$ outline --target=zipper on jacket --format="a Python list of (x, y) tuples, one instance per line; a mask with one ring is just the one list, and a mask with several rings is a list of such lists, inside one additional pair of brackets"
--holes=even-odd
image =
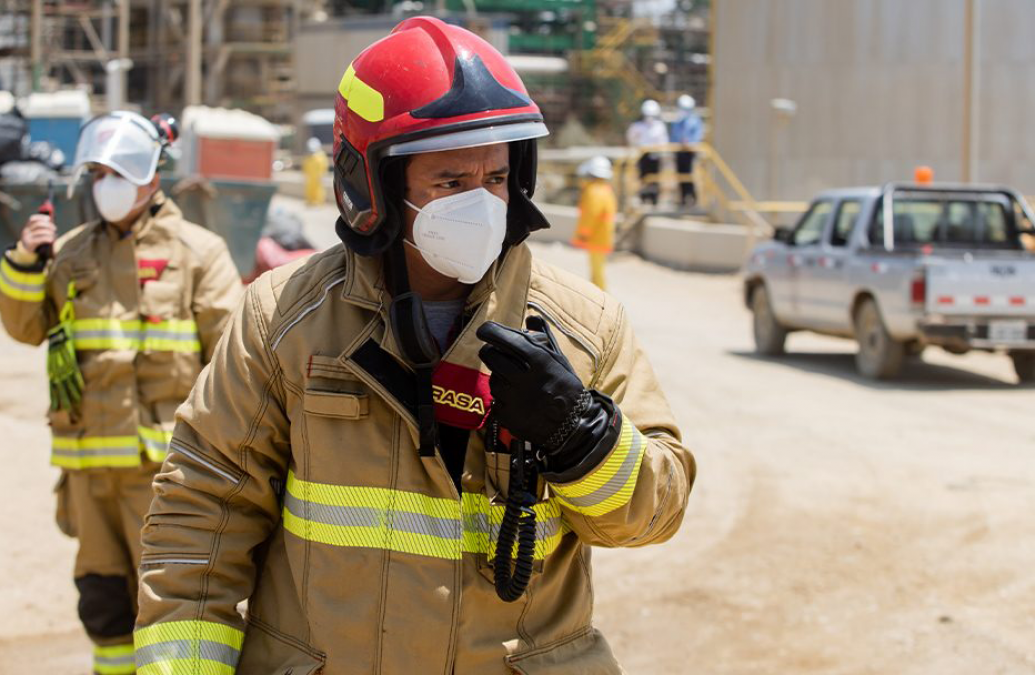
[(201, 465), (204, 466), (214, 473), (224, 478), (233, 483), (237, 483), (241, 478), (220, 467), (208, 459), (178, 443), (175, 440), (170, 443), (170, 448), (173, 449)]

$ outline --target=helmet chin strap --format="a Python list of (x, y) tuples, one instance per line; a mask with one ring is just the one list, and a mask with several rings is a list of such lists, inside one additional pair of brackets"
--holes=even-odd
[(428, 327), (421, 296), (410, 289), (404, 249), (404, 238), (401, 234), (387, 250), (385, 258), (387, 280), (392, 299), (389, 309), (389, 319), (394, 337), (403, 356), (415, 372), (417, 380), (417, 412), (420, 444), (419, 451), (422, 457), (434, 456), (438, 441), (438, 428), (435, 418), (432, 385), (432, 376), (441, 356), (438, 344)]

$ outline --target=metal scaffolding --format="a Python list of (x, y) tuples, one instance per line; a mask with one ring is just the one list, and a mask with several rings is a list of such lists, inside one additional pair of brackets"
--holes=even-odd
[[(129, 104), (145, 111), (176, 110), (191, 104), (242, 107), (279, 122), (291, 118), (290, 98), (294, 90), (293, 42), (302, 0), (0, 0), (12, 30), (8, 40), (0, 43), (0, 76), (30, 84), (33, 91), (50, 91), (74, 87), (85, 89), (92, 95), (95, 110)], [(6, 88), (15, 88), (11, 83), (0, 82)]]

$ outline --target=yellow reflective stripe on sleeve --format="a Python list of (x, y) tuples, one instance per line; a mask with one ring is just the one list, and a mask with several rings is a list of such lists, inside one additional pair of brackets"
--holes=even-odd
[(208, 621), (177, 621), (160, 623), (139, 629), (134, 633), (137, 673), (141, 675), (231, 675), (235, 672), (244, 638), (244, 632), (227, 625)]
[[(504, 507), (490, 503), (484, 494), (464, 493), (460, 502), (411, 492), (380, 488), (330, 485), (298, 480), (291, 471), (288, 478), (283, 515), (284, 528), (300, 538), (335, 546), (373, 548), (445, 559), (458, 559), (465, 553), (494, 554)], [(534, 506), (537, 516), (536, 559), (543, 559), (555, 550), (567, 529), (561, 519), (560, 506), (551, 500)]]
[(172, 432), (157, 428), (138, 426), (138, 432), (142, 448), (149, 459), (155, 462), (163, 462), (168, 453), (169, 444), (172, 438)]
[(127, 351), (132, 350), (200, 353), (201, 347), (196, 321), (190, 320), (170, 320), (158, 322), (145, 322), (138, 320), (97, 319), (78, 319), (73, 322), (73, 339), (76, 349), (87, 350), (112, 350)]
[(42, 302), (45, 297), (45, 290), (46, 272), (24, 272), (18, 270), (7, 260), (6, 256), (0, 256), (0, 293), (14, 300), (29, 302)]
[(94, 674), (99, 675), (133, 675), (136, 671), (135, 665), (134, 648), (132, 644), (111, 646), (94, 646)]
[(550, 484), (561, 503), (568, 508), (588, 516), (600, 516), (626, 505), (632, 496), (648, 440), (627, 420), (623, 419), (619, 441), (610, 454), (599, 467), (581, 480), (566, 484)]
[(382, 94), (359, 79), (356, 75), (353, 65), (350, 64), (342, 78), (339, 84), (339, 93), (348, 104), (349, 109), (368, 122), (378, 122), (384, 120), (384, 100)]
[(77, 437), (55, 435), (52, 440), (52, 465), (74, 470), (105, 467), (122, 468), (139, 466), (141, 462), (140, 457), (140, 441), (137, 436)]

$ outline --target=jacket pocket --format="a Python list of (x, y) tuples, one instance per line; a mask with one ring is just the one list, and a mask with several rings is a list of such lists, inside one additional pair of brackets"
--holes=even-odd
[(511, 455), (506, 453), (485, 452), (485, 492), (491, 504), (504, 504), (509, 493), (510, 471), (510, 463)]
[(140, 315), (146, 321), (164, 321), (176, 317), (182, 301), (182, 290), (178, 285), (168, 281), (152, 281), (143, 285), (140, 292)]
[(77, 537), (77, 528), (75, 527), (74, 514), (72, 510), (72, 501), (69, 495), (68, 474), (63, 470), (54, 488), (54, 492), (56, 497), (56, 509), (55, 520), (60, 531), (64, 534), (70, 537)]
[(264, 622), (254, 617), (250, 617), (236, 675), (316, 675), (322, 672), (326, 659), (325, 655), (292, 637), (282, 633)]
[(609, 645), (600, 632), (591, 627), (575, 635), (527, 652), (515, 654), (505, 658), (505, 662), (512, 672), (524, 675), (622, 675), (624, 671), (613, 655)]
[(366, 418), (369, 413), (369, 397), (366, 393), (353, 392), (327, 391), (307, 389), (304, 393), (303, 408), (306, 413), (322, 417), (328, 417), (352, 420), (358, 420)]

